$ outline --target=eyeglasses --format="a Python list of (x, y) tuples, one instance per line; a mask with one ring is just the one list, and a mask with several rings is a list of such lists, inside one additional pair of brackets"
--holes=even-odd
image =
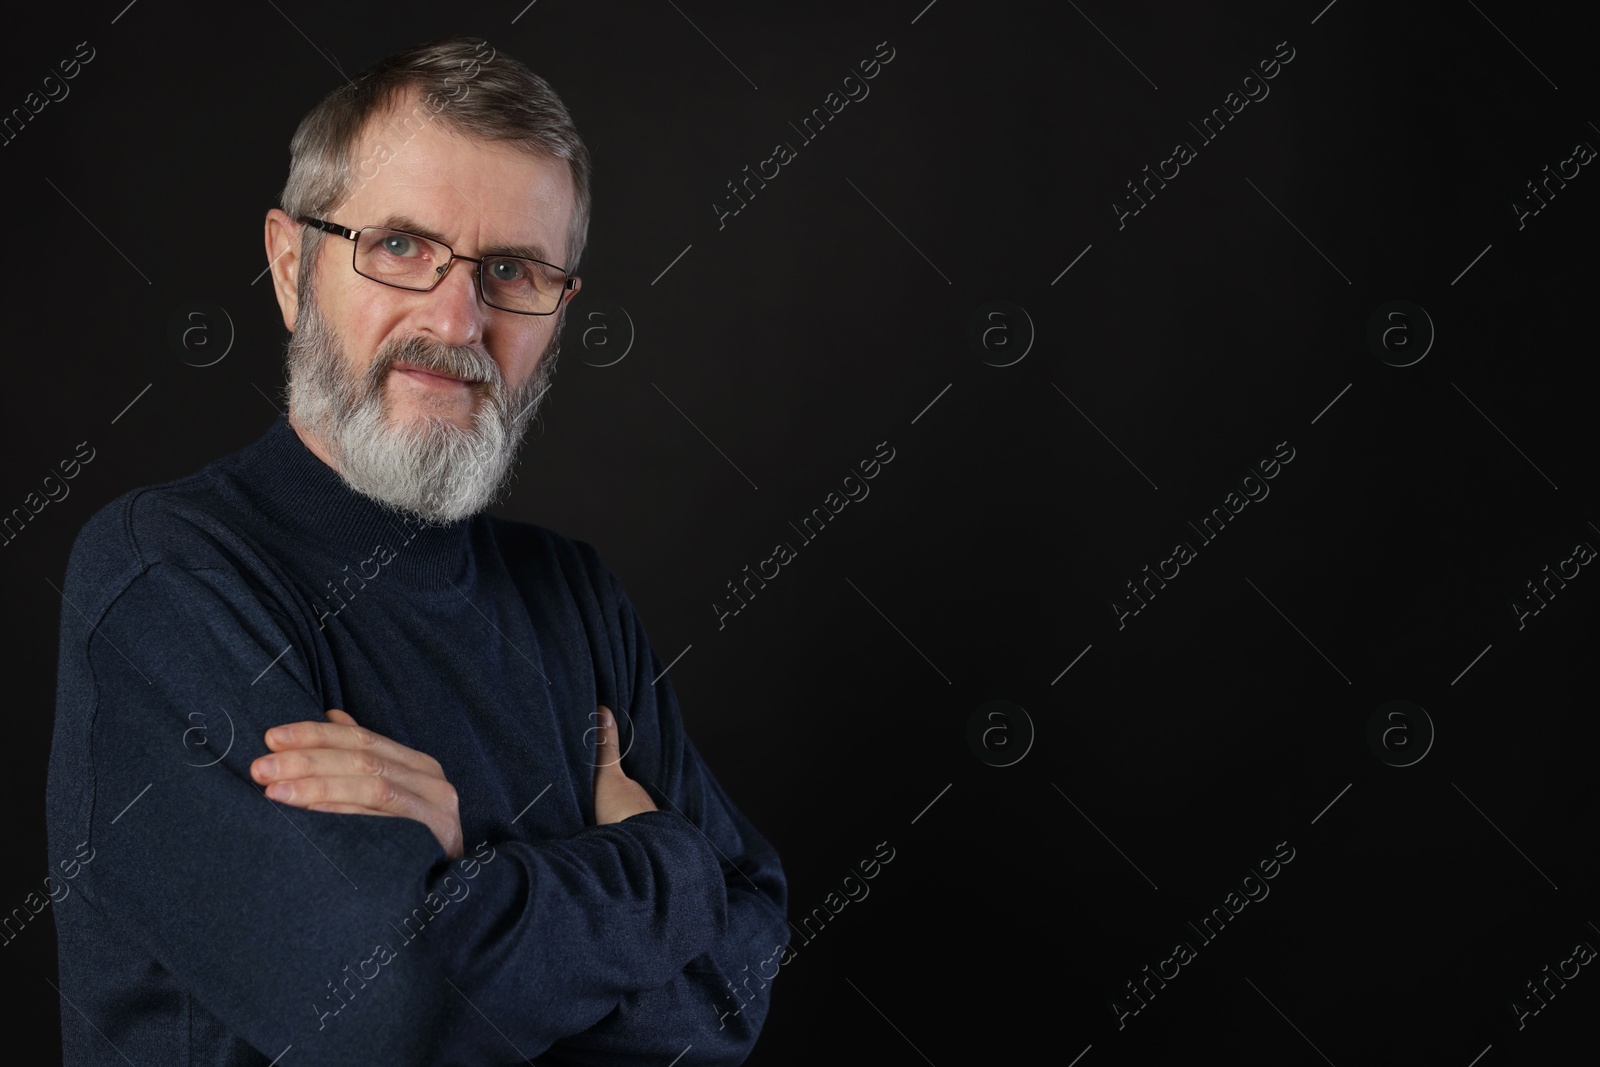
[(355, 230), (303, 215), (298, 221), (354, 242), (352, 267), (361, 276), (397, 288), (416, 291), (431, 291), (444, 278), (455, 260), (465, 260), (476, 265), (474, 275), (479, 293), (487, 306), (518, 314), (549, 315), (558, 310), (563, 294), (576, 288), (579, 279), (568, 275), (562, 268), (535, 259), (501, 255), (476, 258), (459, 255), (444, 243), (403, 231), (377, 227)]

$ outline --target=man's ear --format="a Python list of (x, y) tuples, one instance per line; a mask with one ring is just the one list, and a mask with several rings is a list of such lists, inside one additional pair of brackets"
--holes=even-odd
[(274, 208), (267, 213), (265, 221), (265, 249), (268, 261), (268, 268), (286, 329), (293, 333), (298, 311), (298, 283), (302, 226), (280, 209)]

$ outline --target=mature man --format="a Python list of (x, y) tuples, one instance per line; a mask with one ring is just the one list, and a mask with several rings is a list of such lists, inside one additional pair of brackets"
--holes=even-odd
[(282, 207), (266, 216), (266, 250), (290, 342), (289, 414), (254, 444), (179, 482), (126, 494), (95, 515), (77, 538), (66, 579), (48, 804), (51, 853), (95, 850), (56, 909), (67, 1063), (243, 1064), (740, 1063), (766, 1017), (772, 960), (787, 941), (785, 878), (776, 853), (730, 801), (685, 734), (677, 700), (630, 601), (589, 544), (482, 513), (506, 482), (520, 436), (547, 387), (588, 224), (588, 155), (549, 84), (481, 41), (450, 39), (392, 55), (329, 95), (298, 127)]

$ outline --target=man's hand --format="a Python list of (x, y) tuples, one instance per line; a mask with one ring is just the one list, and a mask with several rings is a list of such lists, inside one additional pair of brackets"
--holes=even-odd
[(594, 781), (596, 824), (601, 825), (618, 822), (641, 812), (658, 810), (643, 787), (628, 777), (622, 769), (617, 730), (612, 712), (603, 705), (597, 707), (597, 728), (596, 769)]
[[(268, 798), (309, 810), (411, 818), (429, 827), (450, 859), (464, 855), (457, 793), (434, 758), (361, 727), (344, 710), (332, 709), (326, 712), (327, 722), (306, 721), (275, 727), (265, 733), (265, 742), (273, 754), (260, 757), (251, 764), (252, 777), (266, 788)], [(624, 784), (640, 789), (623, 777)]]

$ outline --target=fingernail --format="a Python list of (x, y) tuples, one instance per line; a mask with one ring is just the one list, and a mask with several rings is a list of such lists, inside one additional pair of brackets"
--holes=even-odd
[(278, 768), (278, 762), (275, 756), (267, 756), (259, 759), (255, 765), (257, 776), (270, 779), (276, 775)]
[(286, 801), (292, 797), (293, 793), (293, 787), (291, 783), (275, 783), (268, 787), (265, 792), (268, 797), (275, 800)]
[(600, 721), (602, 726), (609, 729), (614, 725), (610, 711), (606, 709), (599, 710)]

